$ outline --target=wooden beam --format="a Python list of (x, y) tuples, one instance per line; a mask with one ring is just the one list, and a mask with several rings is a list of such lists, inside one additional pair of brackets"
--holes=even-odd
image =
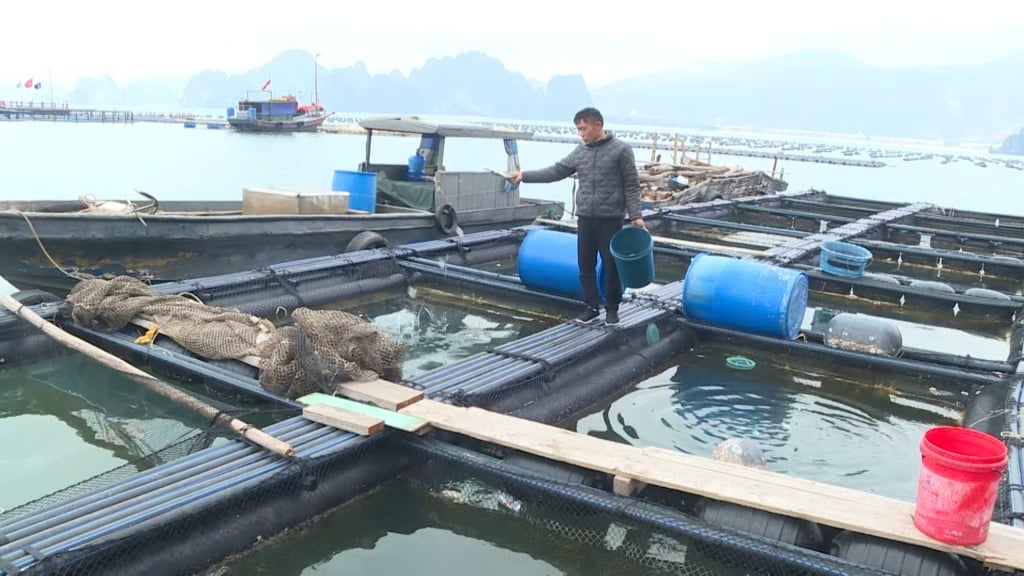
[(603, 472), (619, 478), (620, 488), (629, 488), (633, 482), (642, 482), (788, 516), (803, 518), (825, 525), (974, 558), (993, 568), (1004, 570), (1024, 569), (1024, 530), (993, 522), (986, 543), (971, 547), (950, 545), (932, 539), (919, 531), (912, 522), (914, 505), (909, 502), (777, 473), (655, 448), (642, 448), (578, 434), (572, 431), (471, 407), (457, 407), (426, 399), (402, 409), (400, 413), (428, 421), (434, 427), (536, 455)]
[(410, 415), (381, 408), (367, 404), (321, 393), (314, 393), (299, 398), (298, 401), (304, 404), (311, 405), (319, 404), (338, 408), (357, 413), (373, 418), (380, 418), (386, 426), (400, 430), (420, 434), (424, 434), (430, 430), (430, 423), (423, 419)]
[(374, 381), (360, 382), (349, 382), (340, 385), (338, 393), (348, 398), (373, 404), (384, 409), (396, 411), (424, 398), (424, 392), (384, 380), (379, 379)]
[(383, 431), (385, 424), (383, 419), (373, 417), (357, 412), (325, 404), (318, 403), (305, 406), (303, 410), (303, 416), (309, 420), (364, 436), (368, 436)]

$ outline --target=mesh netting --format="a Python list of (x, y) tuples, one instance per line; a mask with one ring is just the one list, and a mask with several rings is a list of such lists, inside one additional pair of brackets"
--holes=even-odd
[(260, 385), (267, 390), (292, 399), (316, 391), (335, 392), (338, 382), (383, 378), (400, 380), (405, 349), (405, 343), (357, 316), (339, 310), (317, 310), (301, 307), (292, 312), (293, 324), (279, 328), (269, 321), (234, 309), (210, 306), (184, 296), (161, 294), (138, 279), (122, 276), (110, 280), (92, 279), (79, 282), (67, 296), (70, 316), (78, 324), (103, 331), (115, 331), (140, 320), (199, 356), (215, 360), (235, 359), (258, 365), (260, 369)]
[(49, 507), (81, 497), (129, 479), (143, 471), (184, 457), (207, 448), (216, 437), (211, 428), (207, 430), (193, 430), (178, 441), (159, 450), (68, 487), (0, 513), (0, 525)]

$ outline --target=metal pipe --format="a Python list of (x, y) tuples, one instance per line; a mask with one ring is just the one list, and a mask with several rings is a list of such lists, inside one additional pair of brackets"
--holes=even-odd
[[(278, 459), (260, 469), (252, 470), (244, 474), (240, 474), (221, 484), (194, 491), (190, 491), (174, 500), (165, 502), (160, 506), (149, 506), (128, 516), (123, 513), (115, 517), (116, 523), (103, 518), (81, 527), (70, 535), (70, 540), (54, 542), (52, 538), (41, 541), (34, 541), (34, 546), (48, 556), (86, 544), (99, 538), (113, 534), (123, 529), (174, 510), (180, 512), (182, 507), (205, 499), (211, 496), (226, 497), (229, 491), (240, 489), (258, 482), (291, 463)], [(36, 560), (29, 556), (15, 560), (15, 566), (24, 570)], [(353, 441), (353, 434), (340, 435), (334, 445)], [(333, 447), (333, 445), (312, 452), (304, 457), (311, 458)], [(18, 551), (28, 555), (22, 549)]]
[[(224, 463), (236, 461), (247, 455), (258, 455), (262, 453), (246, 445), (240, 450), (237, 443), (233, 442), (178, 459), (163, 466), (138, 473), (123, 482), (115, 484), (104, 490), (89, 493), (82, 497), (69, 500), (14, 519), (10, 522), (0, 525), (0, 532), (9, 540), (20, 537), (22, 532), (28, 529), (38, 530), (47, 528), (55, 522), (72, 518), (90, 511), (96, 506), (110, 506), (126, 499), (142, 491), (158, 488)], [(290, 419), (285, 427), (266, 427), (267, 431), (287, 441), (294, 441), (297, 432), (304, 428), (302, 419)], [(0, 545), (0, 553), (6, 548)], [(67, 512), (75, 513), (68, 518)]]
[[(31, 539), (33, 543), (52, 542), (60, 538), (75, 534), (85, 527), (92, 526), (99, 522), (116, 520), (138, 509), (152, 507), (175, 498), (177, 494), (191, 492), (198, 488), (214, 485), (237, 474), (276, 461), (266, 452), (252, 451), (247, 455), (242, 452), (218, 459), (208, 466), (184, 470), (146, 485), (127, 490), (117, 485), (92, 495), (106, 495), (70, 512), (50, 517), (44, 521), (21, 530), (5, 534), (11, 541), (0, 547), (0, 554), (19, 548), (23, 540)], [(325, 435), (338, 435), (336, 430), (315, 425), (292, 441), (303, 443)]]

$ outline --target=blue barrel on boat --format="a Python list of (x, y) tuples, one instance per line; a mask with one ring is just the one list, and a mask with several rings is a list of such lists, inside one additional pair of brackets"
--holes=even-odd
[(424, 176), (425, 164), (425, 158), (418, 152), (408, 158), (407, 180), (413, 181), (422, 180)]
[(805, 273), (768, 264), (700, 253), (691, 260), (683, 282), (682, 295), (683, 312), (687, 317), (704, 322), (770, 336), (793, 339), (798, 335), (806, 311), (808, 295), (808, 281)]
[(654, 280), (655, 272), (653, 254), (653, 237), (646, 229), (635, 226), (627, 226), (615, 233), (610, 241), (610, 250), (614, 258), (621, 283), (626, 287), (637, 289), (648, 285)]
[(235, 109), (232, 107), (227, 107), (226, 112), (226, 116), (227, 118), (231, 118), (235, 116)]
[(376, 198), (376, 182), (377, 174), (373, 172), (334, 170), (331, 191), (344, 191), (349, 193), (349, 209), (359, 210), (371, 213), (375, 212)]
[[(544, 229), (537, 229), (529, 232), (521, 243), (518, 255), (517, 266), (520, 279), (526, 286), (578, 298), (582, 298), (582, 289), (579, 277), (579, 270), (577, 252), (577, 238), (575, 234)], [(604, 264), (598, 254), (596, 270), (599, 296), (602, 303), (605, 299), (604, 282)]]

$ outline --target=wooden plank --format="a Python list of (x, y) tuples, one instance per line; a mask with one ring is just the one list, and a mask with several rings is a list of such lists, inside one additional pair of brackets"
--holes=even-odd
[(635, 495), (646, 487), (647, 485), (634, 479), (619, 475), (613, 477), (613, 493), (619, 496), (629, 497)]
[(393, 411), (351, 400), (321, 393), (314, 393), (299, 398), (298, 401), (306, 405), (321, 404), (356, 412), (372, 418), (380, 418), (386, 426), (400, 430), (421, 434), (428, 432), (430, 428), (430, 422), (415, 416)]
[(383, 419), (369, 416), (359, 412), (319, 403), (306, 406), (303, 410), (303, 415), (306, 419), (326, 425), (362, 435), (367, 436), (383, 431), (385, 424)]
[(563, 429), (471, 407), (457, 407), (426, 399), (402, 409), (401, 413), (421, 418), (435, 427), (540, 456), (599, 471), (628, 480), (659, 486), (781, 514), (808, 519), (821, 524), (974, 558), (993, 568), (1004, 570), (1024, 569), (1024, 530), (997, 523), (992, 523), (987, 542), (973, 547), (955, 546), (936, 541), (920, 532), (912, 523), (913, 503), (777, 473), (655, 448), (640, 448), (579, 434)]
[(384, 380), (378, 379), (373, 381), (344, 383), (339, 386), (339, 394), (351, 399), (370, 403), (388, 410), (396, 411), (424, 398), (424, 392)]

